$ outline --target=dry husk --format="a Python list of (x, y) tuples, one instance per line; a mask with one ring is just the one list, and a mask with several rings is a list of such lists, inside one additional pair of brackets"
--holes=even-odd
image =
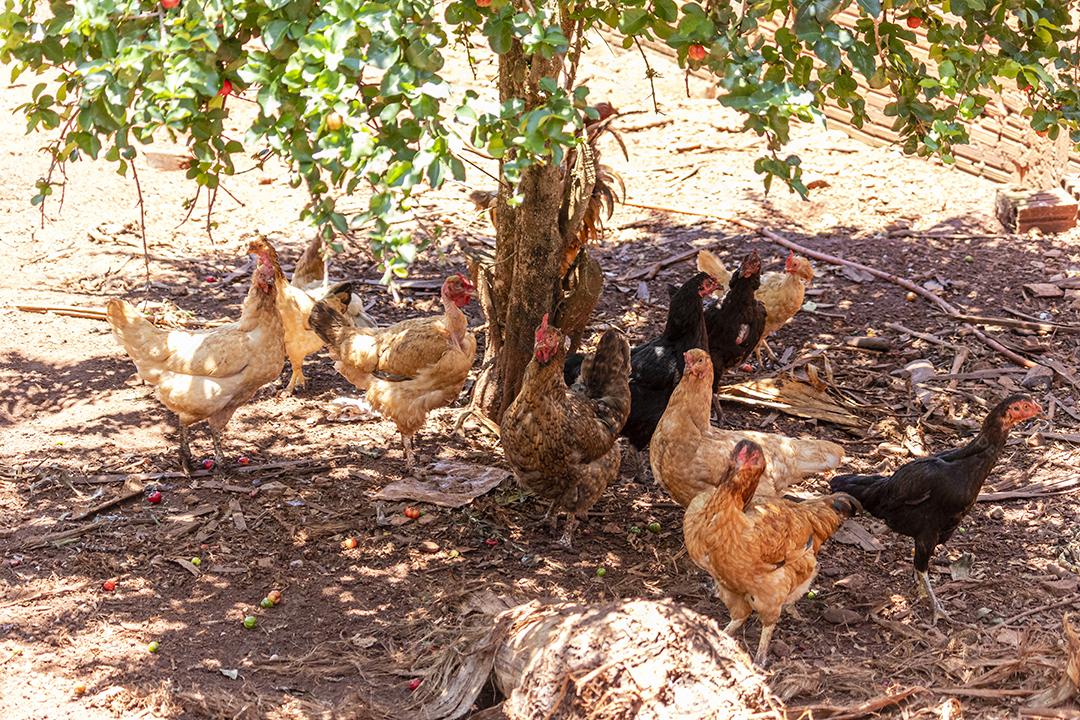
[(505, 697), (501, 710), (510, 720), (685, 720), (760, 718), (786, 718), (783, 703), (775, 697), (748, 657), (712, 619), (667, 600), (626, 600), (600, 605), (526, 603), (461, 631), (458, 638), (423, 667), (411, 671), (425, 680), (402, 716), (434, 720), (458, 719), (468, 713), (482, 688), (491, 676)]

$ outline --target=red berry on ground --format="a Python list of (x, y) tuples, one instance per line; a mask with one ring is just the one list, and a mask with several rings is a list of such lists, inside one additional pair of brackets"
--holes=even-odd
[(115, 590), (117, 584), (115, 580), (110, 579), (103, 582), (102, 585), (102, 589), (107, 592), (111, 592)]
[(420, 517), (421, 513), (419, 509), (410, 506), (405, 508), (404, 513), (405, 516), (410, 519), (416, 519)]
[(922, 18), (915, 16), (909, 16), (906, 21), (908, 27), (912, 29), (916, 29), (920, 27), (922, 23)]
[(172, 9), (178, 6), (181, 0), (161, 0), (161, 7), (167, 10)]
[(704, 60), (707, 54), (706, 50), (701, 44), (692, 44), (688, 50), (688, 57), (692, 60), (698, 62)]
[(152, 504), (157, 504), (161, 502), (163, 497), (160, 491), (155, 490), (147, 496), (147, 501)]
[(218, 96), (227, 96), (233, 93), (233, 86), (231, 82), (227, 79), (223, 81), (221, 89), (217, 93)]
[(494, 538), (489, 538), (484, 541), (488, 546), (492, 546), (493, 547), (498, 545), (498, 540)]
[(275, 605), (279, 604), (282, 600), (282, 593), (278, 590), (273, 590), (268, 593), (267, 598), (271, 600)]
[(214, 468), (215, 464), (214, 460), (209, 458), (204, 460), (201, 464), (204, 470), (210, 470)]
[(250, 465), (251, 459), (247, 456), (240, 456), (237, 461), (239, 465), (245, 466)]
[(208, 283), (213, 283), (217, 282), (217, 280), (216, 276), (207, 276), (204, 280)]
[(422, 679), (418, 678), (414, 678), (409, 681), (408, 687), (409, 686), (410, 691), (414, 691), (419, 688), (422, 683)]
[(355, 537), (349, 537), (341, 542), (342, 548), (347, 549), (354, 549), (358, 546), (358, 542)]

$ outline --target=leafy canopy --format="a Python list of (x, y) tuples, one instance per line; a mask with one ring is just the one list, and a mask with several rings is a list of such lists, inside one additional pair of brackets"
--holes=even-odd
[[(518, 42), (526, 55), (564, 58), (564, 67), (573, 66), (591, 29), (616, 29), (628, 49), (643, 39), (666, 42), (686, 67), (714, 72), (721, 88), (720, 102), (745, 114), (746, 128), (766, 137), (768, 152), (756, 165), (768, 185), (777, 177), (805, 196), (797, 157), (780, 155), (794, 120), (820, 121), (826, 100), (850, 109), (857, 125), (867, 117), (856, 77), (876, 88), (889, 88), (896, 99), (889, 106), (905, 152), (951, 160), (951, 147), (968, 139), (965, 123), (979, 117), (993, 92), (1013, 86), (1028, 91), (1031, 126), (1055, 138), (1063, 127), (1080, 143), (1080, 40), (1066, 0), (949, 0), (945, 2), (857, 0), (860, 18), (854, 30), (838, 26), (833, 20), (852, 0), (757, 0), (676, 4), (675, 0), (568, 0), (530, 3), (525, 0), (383, 0), (89, 0), (61, 1), (5, 0), (0, 20), (0, 60), (12, 64), (12, 80), (28, 70), (44, 77), (20, 109), (32, 130), (55, 131), (48, 148), (55, 164), (103, 156), (125, 175), (140, 146), (167, 135), (186, 139), (193, 158), (187, 175), (209, 193), (236, 170), (246, 147), (223, 128), (229, 112), (241, 100), (256, 102), (258, 111), (245, 139), (248, 149), (267, 147), (288, 162), (292, 184), (305, 186), (311, 199), (304, 213), (330, 237), (368, 226), (374, 249), (390, 273), (402, 274), (418, 249), (399, 221), (416, 189), (464, 179), (473, 146), (502, 161), (503, 180), (513, 186), (532, 163), (558, 162), (567, 148), (580, 141), (584, 117), (596, 117), (584, 87), (566, 87), (566, 77), (541, 79), (537, 99), (485, 102), (473, 92), (457, 92), (442, 76), (447, 46), (483, 38), (494, 53), (504, 55)], [(350, 218), (339, 211), (335, 199), (364, 186), (371, 190), (368, 210)], [(928, 29), (932, 67), (912, 55), (916, 25)], [(51, 174), (39, 181), (34, 203), (41, 203), (60, 185)], [(762, 28), (770, 19), (781, 24), (775, 34)]]

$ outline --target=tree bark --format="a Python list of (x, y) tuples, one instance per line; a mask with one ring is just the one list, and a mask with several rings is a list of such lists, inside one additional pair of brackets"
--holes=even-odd
[[(564, 193), (562, 173), (557, 164), (533, 165), (524, 171), (518, 189), (525, 200), (516, 209), (506, 204), (511, 192), (505, 184), (500, 186), (496, 214), (496, 248), (492, 300), (494, 317), (488, 316), (488, 347), (484, 359), (491, 369), (478, 381), (477, 401), (485, 413), (497, 422), (520, 388), (521, 378), (532, 354), (535, 330), (544, 314), (553, 312), (560, 292), (560, 263), (563, 246), (559, 218)], [(529, 109), (543, 103), (539, 82), (543, 77), (557, 78), (563, 62), (561, 55), (546, 60), (538, 56), (527, 57), (516, 40), (511, 49), (500, 57), (499, 88), (501, 101), (520, 97)]]

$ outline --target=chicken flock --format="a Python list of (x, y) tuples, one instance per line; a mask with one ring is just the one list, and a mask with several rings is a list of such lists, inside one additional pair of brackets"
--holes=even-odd
[[(814, 270), (806, 258), (790, 255), (782, 272), (762, 273), (760, 257), (750, 251), (732, 273), (711, 253), (701, 251), (697, 273), (671, 291), (663, 332), (633, 347), (619, 329), (606, 329), (592, 354), (568, 354), (569, 339), (544, 315), (519, 392), (500, 419), (500, 444), (519, 484), (549, 504), (548, 516), (568, 515), (559, 542), (571, 548), (574, 529), (620, 472), (620, 435), (638, 452), (648, 449), (652, 476), (685, 511), (683, 531), (688, 556), (715, 581), (716, 595), (728, 609), (732, 633), (756, 612), (763, 625), (755, 661), (765, 664), (770, 640), (783, 610), (804, 595), (816, 574), (818, 552), (846, 519), (863, 510), (881, 519), (895, 532), (915, 539), (914, 567), (918, 589), (928, 597), (935, 621), (947, 616), (928, 581), (929, 556), (953, 534), (995, 465), (1010, 428), (1041, 413), (1039, 405), (1025, 394), (1005, 398), (989, 412), (979, 433), (964, 447), (910, 462), (889, 475), (835, 475), (831, 481), (832, 494), (800, 501), (784, 495), (785, 489), (809, 477), (836, 469), (845, 458), (842, 446), (826, 440), (720, 428), (711, 421), (721, 378), (761, 349), (773, 354), (765, 340), (798, 313)], [(307, 246), (290, 281), (285, 280), (275, 249), (263, 238), (247, 248), (255, 260), (250, 288), (237, 321), (202, 332), (158, 328), (122, 299), (110, 300), (106, 314), (114, 336), (165, 407), (178, 417), (181, 466), (190, 471), (189, 427), (207, 421), (219, 470), (224, 467), (221, 435), (236, 409), (281, 375), (286, 357), (292, 366), (287, 393), (304, 386), (304, 358), (326, 347), (338, 372), (364, 393), (371, 408), (394, 423), (401, 436), (407, 468), (416, 468), (413, 439), (431, 411), (455, 402), (476, 360), (477, 340), (463, 311), (476, 288), (464, 275), (447, 276), (440, 292), (444, 312), (380, 327), (365, 314), (353, 283), (330, 284), (320, 239)]]

